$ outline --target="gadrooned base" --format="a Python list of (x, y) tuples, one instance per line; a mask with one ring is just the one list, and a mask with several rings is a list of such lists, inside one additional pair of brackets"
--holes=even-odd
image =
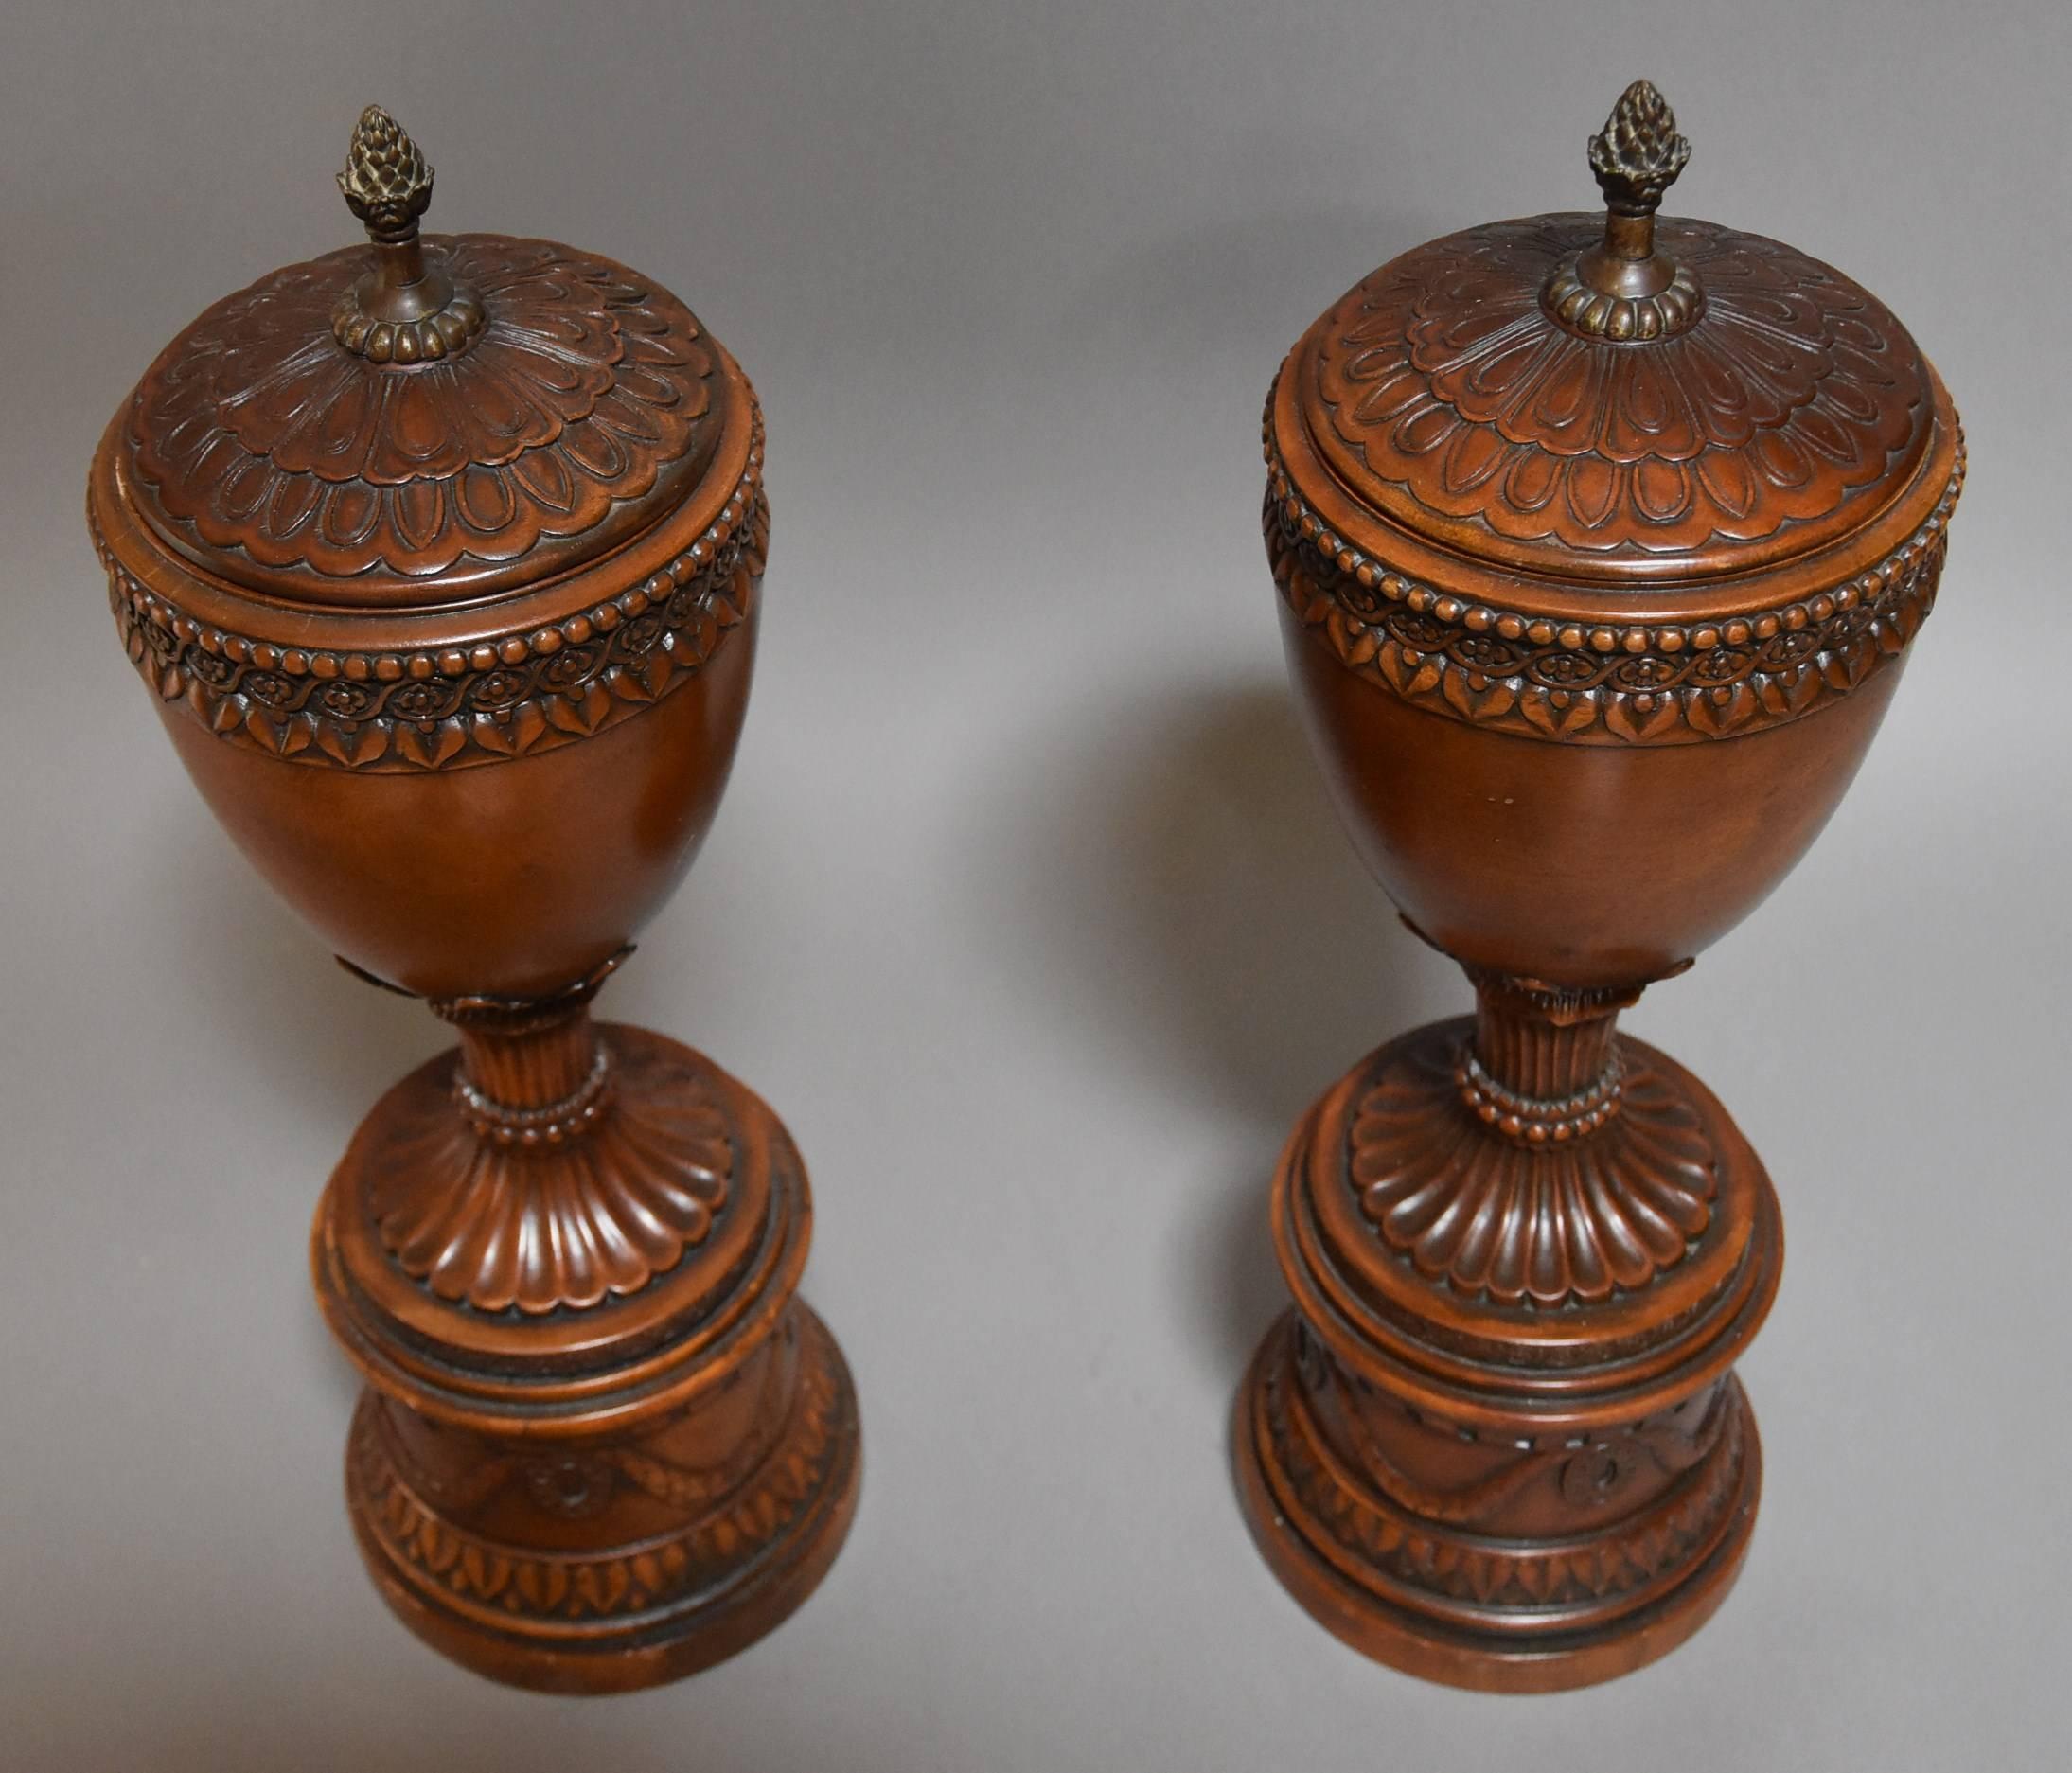
[[(360, 1126), (320, 1203), (311, 1246), (316, 1292), (330, 1327), (368, 1382), (348, 1443), (346, 1498), (363, 1554), (385, 1599), (421, 1639), (471, 1670), (512, 1684), (564, 1693), (609, 1693), (657, 1684), (712, 1665), (772, 1628), (804, 1600), (833, 1562), (853, 1514), (860, 1462), (856, 1393), (835, 1339), (796, 1296), (810, 1240), (811, 1200), (804, 1161), (770, 1107), (701, 1055), (645, 1029), (599, 1024), (593, 1064), (588, 1029), (557, 1022), (564, 1073), (604, 1075), (596, 1112), (558, 1138), (501, 1142), (474, 1126), (451, 1052), (397, 1084)], [(525, 1053), (481, 1056), (492, 1072), (524, 1083)]]
[(1669, 1056), (1623, 1036), (1607, 1052), (1618, 1105), (1603, 1121), (1537, 1144), (1479, 1110), (1471, 1089), (1474, 1022), (1455, 1019), (1407, 1033), (1354, 1066), (1299, 1121), (1276, 1169), (1271, 1214), (1278, 1259), (1296, 1306), (1266, 1338), (1239, 1396), (1232, 1447), (1245, 1508), (1268, 1564), (1310, 1612), (1366, 1655), (1427, 1678), (1491, 1691), (1551, 1691), (1610, 1678), (1656, 1658), (1699, 1627), (1730, 1587), (1749, 1542), (1761, 1485), (1755, 1422), (1731, 1369), (1765, 1317), (1781, 1271), (1782, 1236), (1775, 1192), (1755, 1155), (1710, 1091)]
[[(1299, 1388), (1298, 1321), (1292, 1312), (1277, 1321), (1260, 1346), (1239, 1392), (1232, 1427), (1232, 1449), (1240, 1500), (1255, 1543), (1280, 1582), (1314, 1618), (1355, 1650), (1407, 1674), (1461, 1688), (1495, 1693), (1545, 1693), (1597, 1684), (1644, 1667), (1680, 1645), (1710, 1618), (1737, 1579), (1753, 1530), (1761, 1491), (1761, 1449), (1753, 1415), (1736, 1381), (1725, 1380), (1719, 1406), (1728, 1413), (1712, 1458), (1730, 1462), (1718, 1477), (1724, 1492), (1715, 1503), (1703, 1497), (1706, 1474), (1692, 1473), (1693, 1526), (1706, 1541), (1667, 1591), (1637, 1610), (1592, 1628), (1563, 1631), (1558, 1606), (1518, 1608), (1506, 1631), (1454, 1629), (1385, 1597), (1387, 1565), (1396, 1554), (1412, 1558), (1426, 1575), (1441, 1576), (1459, 1547), (1440, 1542), (1420, 1549), (1378, 1489), (1360, 1498), (1358, 1480), (1339, 1463), (1328, 1472), (1327, 1484), (1341, 1487), (1327, 1517), (1316, 1507), (1317, 1443), (1289, 1418), (1288, 1392)], [(1490, 1541), (1479, 1551), (1495, 1565), (1514, 1555), (1521, 1565), (1563, 1550), (1563, 1542)], [(1676, 1524), (1647, 1527), (1634, 1536), (1636, 1552), (1653, 1556), (1674, 1547)], [(1367, 1555), (1348, 1559), (1348, 1530)]]
[(459, 1525), (430, 1494), (424, 1473), (414, 1473), (390, 1404), (370, 1389), (356, 1412), (346, 1458), (346, 1502), (363, 1557), (385, 1601), (414, 1633), (440, 1653), (485, 1676), (537, 1691), (597, 1695), (665, 1683), (723, 1661), (775, 1628), (806, 1600), (834, 1562), (853, 1519), (860, 1471), (857, 1402), (848, 1368), (831, 1333), (805, 1305), (792, 1305), (797, 1365), (793, 1404), (780, 1430), (744, 1475), (685, 1472), (654, 1456), (651, 1442), (587, 1450), (580, 1468), (564, 1457), (531, 1458), (514, 1445), (504, 1457), (503, 1478), (552, 1504), (585, 1511), (584, 1486), (635, 1485), (664, 1507), (678, 1507), (703, 1482), (712, 1492), (682, 1526), (610, 1547), (553, 1551)]

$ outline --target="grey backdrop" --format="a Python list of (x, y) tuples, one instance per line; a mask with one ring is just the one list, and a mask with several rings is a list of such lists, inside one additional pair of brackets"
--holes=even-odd
[[(1739, 4), (1174, 5), (1165, 0), (474, 6), (12, 1), (0, 27), (4, 994), (0, 1046), (0, 1763), (10, 1768), (722, 1769), (2059, 1767), (2072, 1716), (2067, 1350), (2065, 622), (2067, 20), (2063, 5)], [(1881, 741), (1823, 842), (1750, 922), (1629, 1019), (1712, 1084), (1767, 1159), (1785, 1199), (1791, 1255), (1780, 1303), (1744, 1369), (1768, 1449), (1763, 1517), (1740, 1590), (1691, 1647), (1613, 1687), (1554, 1699), (1493, 1700), (1412, 1683), (1345, 1651), (1285, 1599), (1250, 1551), (1225, 1472), (1225, 1410), (1244, 1356), (1277, 1304), (1263, 1193), (1283, 1130), (1314, 1091), (1381, 1037), (1466, 1001), (1355, 870), (1290, 720), (1257, 528), (1259, 403), (1282, 350), (1366, 269), (1438, 230), (1593, 199), (1582, 142), (1634, 74), (1666, 89), (1697, 152), (1670, 206), (1792, 239), (1884, 294), (1942, 368), (1970, 425), (1974, 465), (1942, 594)], [(351, 1383), (307, 1296), (303, 1238), (323, 1174), (380, 1090), (442, 1040), (422, 1010), (354, 984), (246, 872), (191, 794), (114, 638), (79, 508), (96, 434), (157, 347), (206, 303), (273, 265), (359, 238), (329, 181), (360, 105), (393, 108), (440, 169), (433, 225), (541, 233), (611, 252), (677, 288), (748, 365), (769, 410), (775, 535), (759, 682), (740, 766), (708, 852), (607, 1004), (708, 1049), (780, 1107), (812, 1163), (821, 1217), (807, 1291), (841, 1336), (862, 1389), (866, 1481), (853, 1539), (823, 1590), (777, 1635), (694, 1683), (614, 1702), (507, 1693), (443, 1665), (391, 1622), (360, 1572), (339, 1501)]]

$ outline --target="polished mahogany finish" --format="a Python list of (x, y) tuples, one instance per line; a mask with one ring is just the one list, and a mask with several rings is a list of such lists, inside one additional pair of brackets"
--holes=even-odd
[(1760, 1488), (1760, 1443), (1731, 1364), (1759, 1329), (1780, 1280), (1781, 1224), (1770, 1179), (1716, 1099), (1680, 1065), (1616, 1030), (1616, 1015), (1747, 915), (1813, 842), (1846, 790), (1892, 697), (1907, 645), (1934, 601), (1964, 456), (1955, 408), (1894, 316), (1844, 275), (1772, 239), (1656, 213), (1691, 151), (1657, 92), (1637, 81), (1589, 150), (1607, 212), (1493, 223), (1426, 244), (1373, 273), (1313, 326), (1284, 363), (1266, 410), (1266, 540), (1293, 682), (1336, 804), (1361, 856), (1418, 932), (1466, 968), (1479, 1013), (1406, 1035), (1361, 1061), (1302, 1117), (1272, 1189), (1273, 1235), (1296, 1306), (1264, 1342), (1238, 1399), (1234, 1457), (1253, 1534), (1281, 1580), (1332, 1630), (1382, 1661), (1455, 1684), (1515, 1692), (1570, 1687), (1623, 1673), (1674, 1647), (1720, 1604), (1747, 1549)]
[(347, 1452), (347, 1502), (367, 1565), (395, 1610), (445, 1653), (498, 1679), (568, 1692), (620, 1690), (691, 1673), (767, 1632), (808, 1594), (841, 1545), (859, 1471), (855, 1395), (834, 1339), (796, 1297), (811, 1223), (806, 1170), (777, 1117), (709, 1059), (651, 1033), (592, 1021), (589, 1003), (687, 868), (719, 804), (746, 710), (769, 524), (760, 411), (742, 371), (673, 294), (614, 262), (544, 240), (419, 235), (433, 171), (392, 118), (370, 107), (339, 184), (369, 243), (275, 273), (211, 308), (161, 355), (110, 425), (93, 465), (87, 510), (121, 632), (191, 778), (245, 854), (357, 974), (428, 1001), (460, 1043), (393, 1089), (357, 1131), (318, 1208), (311, 1260), (326, 1318), (368, 1381)]

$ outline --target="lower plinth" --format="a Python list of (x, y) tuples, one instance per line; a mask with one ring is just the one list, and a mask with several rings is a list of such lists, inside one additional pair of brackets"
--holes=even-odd
[[(1291, 1313), (1277, 1323), (1258, 1350), (1239, 1395), (1232, 1433), (1238, 1492), (1255, 1543), (1277, 1578), (1311, 1616), (1361, 1654), (1418, 1677), (1478, 1691), (1522, 1693), (1564, 1691), (1605, 1681), (1647, 1665), (1679, 1646), (1712, 1616), (1739, 1574), (1752, 1534), (1761, 1489), (1761, 1450), (1753, 1414), (1737, 1383), (1727, 1379), (1718, 1404), (1726, 1417), (1712, 1459), (1666, 1515), (1609, 1532), (1518, 1540), (1479, 1537), (1431, 1520), (1335, 1462), (1299, 1404), (1298, 1321)], [(1617, 1590), (1627, 1581), (1648, 1584), (1666, 1562), (1675, 1569), (1655, 1596), (1629, 1609)], [(1430, 1604), (1434, 1595), (1467, 1604), (1438, 1617)]]
[(1231, 1445), (1240, 1499), (1255, 1541), (1278, 1579), (1317, 1620), (1363, 1654), (1417, 1676), (1486, 1692), (1537, 1693), (1591, 1685), (1646, 1665), (1682, 1643), (1713, 1614), (1737, 1578), (1752, 1536), (1762, 1470), (1754, 1416), (1730, 1367), (1767, 1314), (1781, 1268), (1781, 1228), (1769, 1179), (1717, 1101), (1682, 1067), (1641, 1043), (1619, 1037), (1613, 1105), (1598, 1119), (1596, 1099), (1565, 1099), (1570, 1132), (1532, 1146), (1491, 1125), (1465, 1020), (1417, 1030), (1363, 1060), (1304, 1115), (1285, 1148), (1272, 1191), (1276, 1250), (1296, 1304), (1266, 1336), (1236, 1398)]
[[(469, 1448), (461, 1490), (453, 1494), (413, 1451), (437, 1433), (368, 1390), (356, 1411), (345, 1462), (347, 1507), (364, 1564), (392, 1610), (431, 1647), (482, 1675), (536, 1691), (593, 1694), (632, 1690), (684, 1677), (729, 1658), (775, 1628), (806, 1600), (834, 1562), (853, 1517), (859, 1470), (856, 1393), (839, 1347), (817, 1316), (796, 1304), (783, 1334), (798, 1363), (776, 1431), (726, 1467), (667, 1460), (670, 1433), (547, 1453), (521, 1442)], [(638, 1519), (603, 1533), (568, 1531), (611, 1510), (616, 1491), (631, 1498), (618, 1512)]]
[(446, 1053), (392, 1089), (356, 1133), (319, 1206), (311, 1248), (316, 1289), (328, 1324), (366, 1380), (345, 1457), (347, 1506), (363, 1557), (385, 1601), (420, 1639), (477, 1674), (540, 1691), (601, 1694), (667, 1682), (722, 1660), (774, 1628), (807, 1598), (834, 1562), (854, 1514), (861, 1463), (856, 1392), (835, 1339), (797, 1297), (812, 1216), (805, 1167), (769, 1107), (700, 1055), (645, 1030), (570, 1018), (540, 1027), (502, 1013), (498, 1028), (464, 1027), (469, 1059)]

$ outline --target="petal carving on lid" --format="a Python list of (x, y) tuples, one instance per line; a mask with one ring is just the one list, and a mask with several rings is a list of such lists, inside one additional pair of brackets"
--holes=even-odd
[(1612, 459), (1638, 464), (1652, 459), (1680, 465), (1704, 448), (1703, 429), (1691, 397), (1677, 372), (1674, 352), (1620, 351), (1610, 359), (1610, 374), (1600, 449)]
[(1684, 461), (1649, 458), (1637, 462), (1630, 473), (1634, 503), (1641, 517), (1659, 525), (1674, 523), (1689, 508), (1694, 490), (1690, 464)]
[(1908, 336), (1882, 305), (1824, 265), (1758, 238), (1700, 222), (1663, 220), (1659, 239), (1695, 276), (1706, 305), (1690, 328), (1668, 337), (1618, 344), (1571, 334), (1537, 299), (1556, 269), (1601, 232), (1602, 219), (1573, 215), (1501, 223), (1432, 242), (1390, 262), (1352, 292), (1315, 329), (1299, 385), (1313, 434), (1364, 494), (1414, 528), (1420, 514), (1476, 523), (1511, 541), (1544, 545), (1547, 565), (1560, 571), (1564, 555), (1669, 558), (1725, 541), (1756, 543), (1805, 530), (1808, 546), (1855, 522), (1854, 500), (1876, 496), (1923, 447), (1934, 417), (1928, 374)]
[(446, 486), (439, 481), (415, 480), (388, 489), (390, 525), (415, 552), (430, 551), (444, 525), (446, 510)]
[(352, 579), (363, 593), (381, 578), (420, 584), (465, 562), (514, 562), (544, 540), (616, 534), (638, 517), (632, 506), (711, 439), (718, 362), (694, 318), (670, 295), (605, 260), (544, 242), (466, 235), (428, 240), (455, 280), (478, 293), (487, 320), (468, 348), (443, 360), (403, 367), (373, 363), (340, 346), (330, 333), (330, 308), (364, 265), (358, 249), (281, 271), (211, 309), (167, 351), (139, 386), (128, 417), (126, 440), (145, 514), (190, 549), (315, 579)]

